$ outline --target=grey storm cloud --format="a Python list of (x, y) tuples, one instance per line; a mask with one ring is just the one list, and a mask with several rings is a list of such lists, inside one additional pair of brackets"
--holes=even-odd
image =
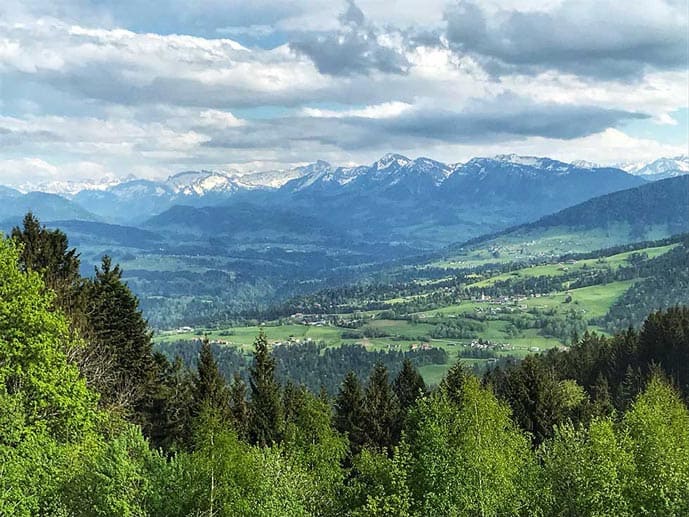
[(530, 137), (573, 139), (594, 134), (632, 119), (648, 118), (646, 114), (589, 106), (550, 104), (537, 104), (525, 99), (505, 94), (490, 101), (478, 101), (466, 110), (456, 112), (439, 109), (414, 109), (395, 117), (373, 118), (355, 116), (347, 117), (285, 117), (269, 122), (256, 122), (240, 128), (231, 128), (215, 134), (204, 146), (238, 149), (269, 147), (288, 149), (300, 142), (308, 141), (348, 151), (356, 149), (383, 147), (404, 148), (418, 142), (457, 144), (519, 139)]
[(410, 65), (402, 50), (391, 46), (381, 44), (379, 40), (381, 33), (378, 28), (368, 23), (363, 12), (352, 0), (348, 0), (347, 9), (338, 17), (342, 27), (337, 31), (325, 33), (310, 32), (296, 35), (294, 41), (290, 42), (290, 48), (296, 52), (310, 58), (321, 73), (335, 76), (357, 74), (367, 74), (375, 70), (386, 73), (403, 74), (408, 72)]
[(448, 9), (445, 14), (447, 25), (446, 34), (450, 47), (460, 53), (476, 56), (488, 70), (498, 75), (515, 72), (536, 73), (549, 69), (602, 79), (633, 79), (643, 76), (648, 67), (659, 69), (679, 69), (687, 66), (689, 58), (687, 15), (688, 5), (686, 0), (652, 0), (648, 2), (624, 2), (617, 0), (566, 0), (551, 11), (502, 11), (490, 14), (477, 3), (462, 1)]

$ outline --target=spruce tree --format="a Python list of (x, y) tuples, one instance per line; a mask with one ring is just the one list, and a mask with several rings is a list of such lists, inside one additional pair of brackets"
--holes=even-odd
[(247, 402), (247, 386), (239, 373), (235, 372), (229, 388), (229, 397), (230, 411), (234, 427), (238, 435), (242, 439), (246, 439), (248, 430), (249, 420), (249, 408)]
[(11, 237), (20, 247), (20, 267), (26, 271), (34, 271), (40, 273), (47, 288), (52, 290), (56, 293), (55, 304), (75, 320), (75, 313), (80, 305), (79, 286), (81, 282), (79, 255), (74, 247), (70, 249), (67, 237), (61, 230), (47, 230), (30, 211), (23, 219), (22, 227), (13, 227)]
[(283, 422), (280, 389), (275, 376), (275, 360), (270, 353), (268, 340), (262, 328), (254, 343), (255, 348), (253, 364), (250, 369), (250, 382), (251, 394), (249, 436), (252, 443), (264, 446), (279, 442), (282, 434), (282, 426)]
[(441, 382), (440, 387), (441, 391), (447, 396), (449, 400), (453, 402), (457, 405), (461, 404), (463, 388), (467, 380), (472, 374), (461, 362), (456, 362), (449, 370)]
[(217, 362), (214, 357), (210, 343), (208, 339), (204, 337), (199, 353), (197, 365), (197, 371), (194, 381), (194, 390), (195, 412), (197, 416), (204, 407), (210, 408), (217, 412), (221, 417), (229, 417), (229, 394), (226, 383), (224, 378), (219, 370)]
[(426, 386), (422, 377), (413, 365), (409, 358), (405, 358), (403, 362), (402, 368), (395, 380), (393, 386), (394, 391), (398, 401), (401, 410), (406, 412), (407, 409), (412, 406), (417, 399), (426, 393)]
[(138, 300), (128, 287), (122, 280), (122, 272), (118, 265), (113, 266), (110, 257), (104, 256), (101, 267), (96, 269), (95, 277), (85, 284), (86, 300), (86, 327), (84, 334), (90, 348), (102, 363), (100, 376), (90, 378), (92, 385), (102, 394), (101, 401), (104, 405), (121, 407), (126, 410), (134, 410), (142, 418), (146, 399), (155, 389), (155, 383), (158, 376), (153, 353), (152, 334), (139, 308)]
[(353, 455), (359, 454), (365, 442), (365, 436), (363, 427), (364, 423), (364, 396), (361, 384), (358, 378), (354, 372), (350, 370), (345, 377), (339, 391), (335, 404), (335, 417), (334, 421), (335, 427), (339, 432), (348, 436), (351, 451)]
[(364, 430), (367, 442), (377, 448), (390, 450), (395, 440), (395, 425), (397, 421), (398, 405), (388, 379), (388, 370), (382, 363), (378, 363), (374, 368), (369, 378), (365, 395)]

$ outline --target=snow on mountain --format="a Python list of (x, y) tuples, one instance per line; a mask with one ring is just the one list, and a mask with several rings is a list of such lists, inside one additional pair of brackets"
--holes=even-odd
[(61, 195), (67, 197), (71, 197), (84, 190), (90, 190), (103, 191), (115, 186), (125, 181), (130, 181), (136, 178), (129, 176), (123, 179), (115, 177), (114, 174), (97, 179), (73, 180), (58, 180), (39, 182), (25, 182), (17, 188), (22, 192), (29, 192), (36, 191)]
[[(311, 171), (306, 167), (298, 167), (290, 169), (280, 170), (275, 170), (252, 172), (238, 176), (236, 177), (242, 184), (253, 187), (261, 187), (275, 189), (279, 188), (290, 181), (304, 176)], [(323, 166), (323, 164), (328, 167), (331, 165), (326, 162), (320, 161), (311, 165)]]
[(585, 160), (576, 160), (571, 162), (571, 166), (572, 165), (578, 168), (587, 169), (593, 169), (600, 168), (603, 166), (597, 163)]
[(411, 161), (410, 159), (404, 156), (398, 154), (392, 153), (387, 153), (380, 159), (374, 163), (372, 167), (376, 170), (386, 170), (392, 167), (399, 168), (408, 165)]
[(473, 158), (464, 164), (455, 167), (453, 174), (463, 175), (472, 174), (483, 176), (497, 173), (524, 176), (537, 176), (548, 174), (566, 175), (581, 169), (574, 165), (544, 157), (524, 156), (513, 154), (504, 154), (495, 156), (491, 158), (485, 157), (479, 157)]
[(240, 182), (235, 175), (223, 172), (202, 170), (203, 171), (187, 171), (176, 174), (168, 178), (166, 183), (175, 194), (186, 196), (202, 196), (212, 193), (233, 193), (239, 190), (247, 187)]
[(662, 179), (689, 173), (689, 156), (685, 155), (668, 158), (660, 158), (650, 162), (631, 162), (618, 165), (618, 167), (632, 174), (645, 177), (649, 179)]

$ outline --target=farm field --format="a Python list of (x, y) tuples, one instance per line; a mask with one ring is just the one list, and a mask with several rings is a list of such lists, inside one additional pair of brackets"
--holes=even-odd
[[(526, 266), (505, 272), (493, 269), (469, 270), (460, 277), (463, 283), (453, 283), (453, 276), (439, 278), (416, 278), (413, 284), (420, 287), (401, 297), (399, 291), (382, 289), (371, 294), (385, 308), (374, 310), (356, 310), (356, 305), (348, 301), (349, 311), (311, 314), (298, 312), (288, 317), (241, 326), (185, 328), (158, 332), (154, 339), (160, 347), (199, 340), (205, 336), (216, 345), (236, 348), (248, 357), (253, 348), (253, 342), (262, 327), (270, 343), (285, 346), (301, 343), (319, 344), (322, 355), (326, 349), (359, 344), (368, 352), (408, 352), (438, 348), (447, 351), (446, 362), (420, 365), (420, 371), (428, 383), (435, 384), (456, 361), (461, 359), (469, 366), (485, 367), (488, 363), (509, 357), (520, 358), (555, 347), (567, 346), (586, 330), (607, 333), (601, 322), (615, 302), (644, 277), (615, 276), (618, 271), (629, 271), (637, 265), (661, 257), (680, 244), (670, 243), (578, 260), (562, 260), (544, 264)], [(572, 288), (583, 277), (599, 283)], [(549, 292), (538, 292), (529, 287), (531, 283)]]

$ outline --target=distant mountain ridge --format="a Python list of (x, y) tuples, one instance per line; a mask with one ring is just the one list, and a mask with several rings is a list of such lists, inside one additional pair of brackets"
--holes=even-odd
[(561, 238), (569, 232), (573, 234), (595, 231), (612, 239), (605, 245), (610, 246), (643, 240), (663, 238), (689, 232), (689, 175), (682, 175), (644, 184), (634, 188), (622, 190), (596, 197), (541, 218), (535, 221), (515, 226), (493, 234), (488, 234), (454, 246), (452, 248), (484, 246), (500, 242), (525, 242), (537, 240), (551, 232)]
[[(644, 184), (645, 180), (614, 168), (585, 168), (547, 158), (500, 155), (493, 158), (475, 158), (466, 163), (447, 164), (423, 157), (415, 159), (390, 153), (369, 165), (337, 167), (322, 161), (300, 168), (300, 176), (275, 189), (238, 190), (216, 205), (229, 208), (215, 211), (212, 218), (200, 206), (186, 203), (197, 210), (169, 210), (150, 220), (147, 226), (160, 225), (169, 233), (188, 226), (188, 220), (205, 221), (198, 229), (204, 234), (213, 234), (216, 229), (231, 227), (238, 212), (228, 209), (244, 203), (273, 213), (292, 213), (306, 221), (321, 221), (341, 235), (342, 239), (362, 239), (409, 244), (429, 249), (529, 221), (596, 196)], [(309, 240), (317, 236), (313, 224), (307, 224), (302, 230)], [(296, 224), (292, 229), (300, 232)]]
[(298, 211), (305, 216), (323, 219), (349, 231), (362, 227), (370, 229), (372, 223), (395, 232), (394, 238), (404, 241), (408, 234), (406, 230), (398, 233), (397, 228), (417, 226), (416, 232), (426, 232), (424, 228), (442, 226), (467, 235), (493, 231), (521, 222), (526, 222), (597, 196), (643, 184), (647, 178), (657, 180), (659, 175), (633, 175), (617, 168), (596, 166), (587, 162), (566, 163), (548, 158), (511, 154), (474, 158), (464, 163), (445, 163), (424, 157), (414, 159), (398, 154), (389, 153), (369, 165), (337, 166), (321, 161), (284, 171), (268, 171), (244, 174), (234, 171), (193, 170), (180, 172), (162, 181), (130, 178), (120, 182), (105, 181), (86, 183), (86, 188), (74, 193), (77, 184), (69, 184), (64, 200), (84, 211), (80, 215), (75, 207), (72, 215), (51, 212), (49, 219), (98, 219), (104, 222), (136, 226), (178, 205), (198, 208), (231, 204), (237, 202)]
[(689, 174), (689, 155), (680, 155), (669, 158), (662, 158), (649, 162), (642, 162), (621, 164), (619, 167), (629, 173), (643, 177), (650, 180), (657, 180)]

